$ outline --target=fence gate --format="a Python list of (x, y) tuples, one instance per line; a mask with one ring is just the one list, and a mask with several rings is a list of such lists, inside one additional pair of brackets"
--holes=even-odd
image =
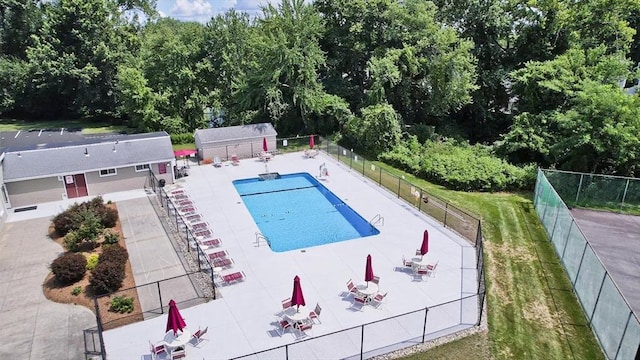
[(100, 337), (97, 327), (92, 329), (87, 329), (83, 330), (85, 349), (85, 359), (89, 359), (96, 360), (103, 359), (101, 348)]

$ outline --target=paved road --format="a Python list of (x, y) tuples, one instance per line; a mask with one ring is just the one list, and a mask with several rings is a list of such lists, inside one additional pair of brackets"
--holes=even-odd
[(84, 343), (82, 330), (96, 326), (95, 315), (88, 309), (81, 306), (55, 303), (46, 299), (42, 291), (42, 284), (49, 271), (47, 266), (63, 249), (48, 237), (47, 232), (50, 222), (48, 217), (5, 223), (0, 230), (0, 317), (2, 321), (0, 328), (0, 359), (84, 359)]

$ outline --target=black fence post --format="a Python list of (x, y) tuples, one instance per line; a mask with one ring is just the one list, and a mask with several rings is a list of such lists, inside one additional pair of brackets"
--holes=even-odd
[(383, 168), (379, 167), (379, 184), (381, 187), (381, 179), (382, 173), (382, 169)]
[(159, 299), (160, 304), (161, 314), (164, 314), (162, 298), (160, 285), (160, 281), (156, 281), (158, 291)]
[(94, 306), (96, 311), (96, 317), (98, 332), (98, 334), (100, 342), (100, 348), (101, 354), (103, 359), (106, 359), (106, 349), (104, 343), (103, 334), (102, 336), (103, 329), (99, 308), (97, 300), (97, 297), (93, 297)]
[(363, 177), (367, 177), (365, 175), (365, 170), (366, 160), (363, 156), (362, 158), (362, 162), (363, 164), (362, 173)]
[(360, 358), (361, 360), (363, 359), (363, 355), (364, 349), (363, 351), (364, 335), (364, 323), (361, 327), (361, 342), (360, 347), (361, 345)]
[(400, 193), (401, 183), (401, 179), (399, 176), (398, 181), (398, 186), (397, 195), (399, 199), (400, 197)]
[(428, 311), (428, 307), (425, 307), (425, 313), (423, 326), (422, 343), (424, 343), (425, 342), (426, 332), (427, 319)]

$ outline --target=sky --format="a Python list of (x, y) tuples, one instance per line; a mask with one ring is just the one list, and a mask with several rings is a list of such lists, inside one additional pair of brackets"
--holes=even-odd
[(232, 8), (241, 12), (248, 12), (251, 16), (261, 14), (261, 6), (270, 2), (274, 5), (280, 4), (280, 0), (157, 0), (157, 9), (162, 16), (166, 16), (186, 21), (196, 21), (206, 23), (212, 17), (223, 13)]

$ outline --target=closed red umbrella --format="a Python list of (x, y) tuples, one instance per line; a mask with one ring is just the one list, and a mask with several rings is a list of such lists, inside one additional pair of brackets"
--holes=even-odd
[(428, 251), (428, 249), (429, 237), (428, 232), (425, 228), (425, 230), (423, 234), (423, 239), (422, 244), (420, 249), (420, 253), (423, 257)]
[(314, 135), (312, 135), (311, 134), (309, 143), (310, 149), (313, 149), (315, 145), (314, 140)]
[(265, 138), (263, 138), (263, 149), (266, 153), (268, 150), (267, 139)]
[(182, 331), (186, 327), (187, 326), (179, 311), (173, 298), (169, 303), (168, 319), (167, 326), (165, 331), (173, 330), (175, 336), (178, 330)]
[(300, 282), (300, 278), (296, 275), (294, 279), (293, 290), (293, 292), (291, 298), (291, 303), (292, 305), (296, 305), (299, 310), (299, 306), (305, 306), (305, 302)]
[(369, 281), (373, 280), (374, 276), (372, 265), (371, 255), (368, 255), (367, 258), (366, 262), (365, 275), (365, 280), (367, 283), (367, 287)]

